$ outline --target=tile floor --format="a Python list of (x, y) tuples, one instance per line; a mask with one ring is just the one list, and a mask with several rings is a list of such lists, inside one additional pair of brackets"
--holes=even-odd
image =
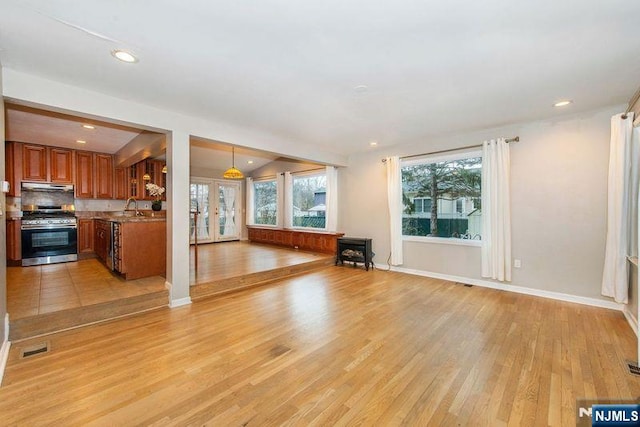
[(105, 302), (165, 290), (165, 277), (156, 276), (135, 280), (127, 281), (113, 274), (96, 259), (88, 259), (75, 262), (26, 267), (7, 267), (7, 308), (12, 320), (47, 313)]

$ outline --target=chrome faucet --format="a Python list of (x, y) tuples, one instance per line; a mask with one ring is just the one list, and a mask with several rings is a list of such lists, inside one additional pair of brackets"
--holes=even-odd
[(138, 216), (144, 215), (143, 213), (138, 210), (138, 206), (137, 201), (134, 197), (129, 197), (126, 202), (125, 205), (124, 210), (127, 211), (130, 203), (132, 200), (134, 203), (135, 215)]

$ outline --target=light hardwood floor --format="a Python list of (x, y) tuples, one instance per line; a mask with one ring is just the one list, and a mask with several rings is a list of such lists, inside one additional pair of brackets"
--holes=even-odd
[(195, 268), (194, 245), (190, 249), (190, 285), (192, 286), (231, 278), (261, 272), (302, 264), (333, 256), (329, 255), (295, 250), (288, 248), (241, 241), (231, 242), (203, 244), (198, 246), (198, 269)]
[(619, 312), (384, 271), (365, 271), (348, 267), (330, 267), (306, 275), (174, 309), (164, 309), (49, 336), (51, 352), (20, 360), (20, 350), (39, 341), (26, 341), (13, 345), (0, 394), (0, 425), (181, 425), (244, 426), (285, 425), (410, 425), (415, 426), (494, 425), (575, 425), (576, 399), (633, 399), (640, 395), (640, 378), (626, 373), (625, 360), (635, 360), (635, 336)]
[[(110, 271), (96, 259), (86, 259), (75, 262), (26, 267), (7, 267), (7, 298), (8, 310), (12, 320), (38, 315), (45, 314), (158, 292), (165, 290), (165, 277), (157, 276), (127, 281)], [(245, 242), (224, 242), (226, 243), (199, 245), (199, 269), (195, 271), (192, 246), (190, 277), (191, 285), (246, 275), (314, 261), (326, 256), (267, 245), (253, 244)]]

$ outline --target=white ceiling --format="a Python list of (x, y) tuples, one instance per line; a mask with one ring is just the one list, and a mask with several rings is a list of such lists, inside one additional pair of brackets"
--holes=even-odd
[[(111, 123), (83, 118), (71, 115), (7, 103), (5, 108), (6, 126), (6, 140), (106, 153), (115, 153), (141, 133), (142, 130)], [(232, 157), (232, 145), (191, 137), (190, 161), (191, 167), (218, 170), (225, 170), (230, 167), (235, 155), (235, 166), (245, 173), (249, 173), (277, 159), (283, 159), (280, 155), (263, 151), (240, 147), (233, 147), (234, 152)], [(83, 124), (92, 125), (94, 129), (83, 128)], [(81, 139), (86, 143), (77, 143)], [(163, 155), (157, 158), (165, 159)]]
[[(380, 146), (429, 140), (429, 136), (539, 119), (626, 102), (640, 83), (640, 40), (637, 22), (640, 15), (639, 0), (438, 1), (330, 0), (315, 2), (276, 0), (222, 2), (209, 0), (140, 2), (95, 0), (55, 2), (41, 0), (0, 0), (0, 62), (9, 68), (195, 116), (217, 119), (344, 154), (370, 149), (368, 143), (376, 139)], [(138, 64), (123, 64), (109, 55), (113, 48), (127, 48), (140, 58)], [(550, 106), (563, 97), (573, 99), (575, 103), (561, 111)], [(364, 92), (353, 89), (359, 84), (369, 87)]]
[[(107, 153), (114, 153), (142, 132), (141, 130), (99, 121), (85, 119), (69, 115), (57, 113), (10, 104), (6, 104), (5, 114), (6, 120), (6, 140), (11, 141), (22, 142)], [(94, 126), (94, 130), (82, 128), (84, 124)], [(78, 140), (86, 142), (78, 144)]]
[[(232, 146), (216, 142), (200, 140), (195, 138), (191, 138), (190, 155), (190, 166), (193, 168), (201, 168), (222, 171), (226, 170), (232, 166)], [(271, 153), (249, 149), (242, 147), (234, 147), (235, 166), (245, 174), (249, 173), (279, 158), (279, 156)]]

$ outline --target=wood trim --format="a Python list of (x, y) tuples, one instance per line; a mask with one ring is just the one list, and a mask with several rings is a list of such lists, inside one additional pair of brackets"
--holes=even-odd
[(337, 239), (345, 234), (343, 233), (286, 229), (280, 229), (251, 226), (247, 226), (249, 241), (276, 245), (322, 253), (335, 254), (337, 250)]

